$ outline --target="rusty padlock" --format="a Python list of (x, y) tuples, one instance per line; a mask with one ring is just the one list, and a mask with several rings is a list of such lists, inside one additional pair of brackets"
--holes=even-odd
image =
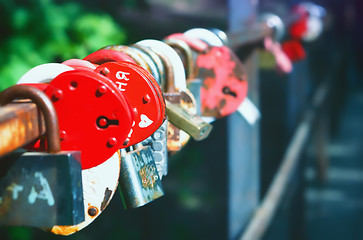
[(201, 38), (205, 41), (209, 41), (210, 47), (207, 51), (199, 51), (195, 63), (195, 76), (203, 81), (201, 92), (202, 110), (202, 115), (218, 118), (226, 116), (236, 111), (247, 96), (247, 76), (241, 62), (231, 49), (223, 45), (223, 41), (216, 36), (212, 31), (211, 33), (211, 37), (207, 39), (204, 34), (198, 34), (199, 29), (195, 30), (191, 29), (184, 33), (188, 37), (195, 39)]
[[(225, 101), (230, 103), (230, 106), (246, 120), (249, 124), (253, 125), (260, 117), (260, 113), (258, 109), (252, 101), (248, 99), (248, 97), (243, 98), (246, 95), (247, 89), (246, 79), (243, 79), (244, 71), (241, 64), (236, 56), (230, 52), (230, 66), (235, 60), (236, 69), (240, 70), (231, 72), (228, 76), (232, 77), (232, 79), (239, 76), (241, 79), (240, 85), (235, 84), (238, 88), (246, 84), (246, 86), (241, 88), (242, 92), (238, 92), (230, 91), (230, 88), (223, 87), (223, 92), (228, 95), (237, 96), (242, 98), (231, 99), (226, 98)], [(188, 30), (185, 34), (184, 38), (190, 37), (189, 42), (201, 40), (210, 45), (210, 49), (204, 50), (207, 48), (201, 49), (193, 49), (199, 54), (205, 54), (212, 50), (213, 47), (219, 48), (223, 48), (226, 43), (228, 43), (228, 39), (226, 35), (223, 31), (217, 29), (209, 30), (196, 28), (198, 29), (194, 29)], [(216, 77), (216, 85), (221, 84), (223, 80), (223, 75), (219, 74), (219, 77)], [(190, 86), (193, 86), (198, 85), (199, 81), (190, 82)], [(224, 116), (223, 109), (216, 107), (217, 113), (220, 112)], [(205, 79), (196, 79), (202, 81), (202, 85), (205, 89), (204, 83)], [(210, 121), (213, 121), (216, 116), (211, 116), (213, 117), (208, 117)], [(226, 84), (230, 84), (230, 79), (226, 77)], [(219, 52), (219, 57), (223, 57), (223, 54)], [(205, 77), (203, 74), (198, 77)], [(218, 71), (218, 67), (213, 70)], [(203, 106), (205, 103), (202, 102)]]

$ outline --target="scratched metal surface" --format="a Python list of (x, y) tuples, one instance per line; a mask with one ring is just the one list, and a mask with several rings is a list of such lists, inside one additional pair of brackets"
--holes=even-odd
[(41, 153), (25, 153), (21, 149), (8, 155), (0, 159), (2, 163), (0, 187), (0, 224), (4, 225), (16, 226), (20, 225), (39, 227), (50, 227), (55, 224), (62, 225), (72, 225), (80, 222), (84, 220), (83, 207), (83, 196), (81, 187), (81, 170), (78, 152), (70, 153), (49, 154)]

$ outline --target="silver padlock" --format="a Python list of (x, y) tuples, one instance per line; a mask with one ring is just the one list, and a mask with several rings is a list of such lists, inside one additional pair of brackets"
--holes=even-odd
[(144, 146), (141, 144), (137, 144), (133, 147), (129, 147), (129, 151), (121, 148), (121, 167), (119, 187), (124, 204), (126, 209), (141, 207), (163, 196), (164, 192), (154, 159), (150, 146)]
[(159, 175), (160, 179), (162, 179), (162, 177), (167, 175), (168, 171), (168, 161), (167, 140), (167, 128), (168, 120), (166, 119), (162, 125), (148, 138), (141, 143), (145, 146), (150, 146)]

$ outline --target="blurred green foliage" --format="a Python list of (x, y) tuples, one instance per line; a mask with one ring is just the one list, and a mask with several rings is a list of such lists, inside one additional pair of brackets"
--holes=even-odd
[(112, 44), (122, 44), (126, 39), (125, 31), (107, 14), (98, 12), (91, 12), (78, 2), (69, 2), (62, 4), (57, 4), (52, 0), (0, 0), (0, 31), (1, 35), (0, 42), (0, 91), (16, 83), (21, 76), (33, 67), (44, 63), (53, 62), (60, 62), (72, 58), (82, 58), (104, 46)]
[(32, 235), (32, 229), (25, 227), (8, 227), (8, 236), (7, 236), (9, 240), (31, 240), (33, 236)]

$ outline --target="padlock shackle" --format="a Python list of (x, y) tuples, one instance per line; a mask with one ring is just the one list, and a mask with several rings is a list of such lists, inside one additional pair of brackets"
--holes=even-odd
[[(193, 58), (191, 49), (188, 44), (181, 40), (177, 39), (165, 39), (164, 42), (170, 46), (174, 48), (179, 49), (182, 55), (184, 56), (184, 60), (186, 60), (182, 63), (185, 64), (186, 76), (187, 79), (193, 79), (194, 77), (193, 75), (194, 71), (193, 66), (194, 68)], [(183, 59), (179, 54), (178, 51), (176, 51), (181, 59)]]
[(164, 84), (164, 86), (161, 86), (163, 91), (168, 92), (176, 92), (176, 90), (174, 80), (174, 73), (172, 64), (171, 64), (169, 59), (162, 53), (159, 52), (155, 52), (159, 57), (163, 64), (166, 78)]
[(130, 62), (135, 63), (134, 59), (126, 54), (122, 52), (114, 50), (108, 49), (111, 46), (108, 46), (92, 53), (82, 59), (86, 60), (92, 63), (100, 65), (107, 62), (127, 61)]
[(31, 86), (25, 85), (15, 85), (8, 88), (0, 93), (0, 106), (2, 106), (10, 103), (14, 100), (19, 98), (32, 100), (41, 111), (44, 117), (46, 130), (46, 134), (48, 147), (48, 153), (56, 153), (61, 151), (60, 143), (60, 139), (59, 126), (57, 114), (55, 109), (51, 101), (45, 93), (37, 88)]
[(117, 51), (125, 54), (133, 59), (134, 63), (138, 64), (138, 65), (147, 70), (150, 72), (149, 70), (150, 70), (147, 63), (146, 62), (137, 52), (130, 47), (129, 46), (121, 45), (111, 45), (104, 48), (105, 49)]
[(192, 38), (188, 37), (182, 33), (176, 33), (168, 36), (164, 39), (175, 39), (184, 41), (191, 49), (199, 53), (205, 53), (209, 51), (210, 50), (210, 46), (205, 42), (197, 38)]
[(153, 51), (148, 47), (137, 44), (133, 44), (132, 47), (135, 48), (139, 49), (142, 52), (148, 56), (155, 65), (158, 77), (157, 78), (154, 76), (156, 81), (158, 82), (160, 87), (164, 86), (165, 81), (165, 77), (164, 66), (159, 56)]

